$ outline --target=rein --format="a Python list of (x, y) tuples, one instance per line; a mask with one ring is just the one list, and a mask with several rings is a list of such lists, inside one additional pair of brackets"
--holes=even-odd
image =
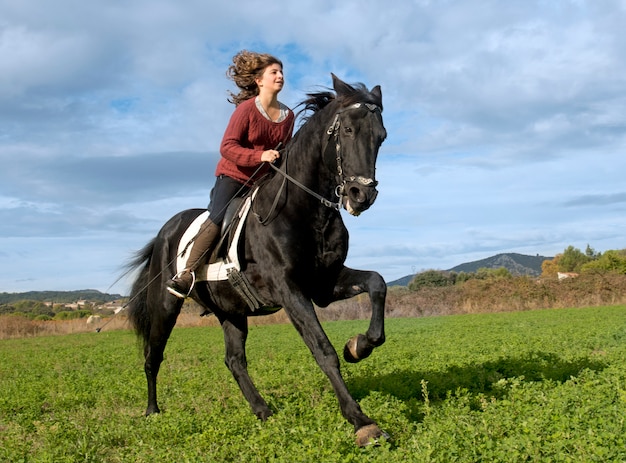
[[(269, 164), (273, 169), (283, 175), (284, 179), (288, 180), (309, 194), (317, 199), (325, 206), (339, 211), (341, 206), (341, 201), (339, 200), (336, 204), (315, 192), (273, 164)], [(279, 190), (278, 198), (284, 186), (285, 182), (283, 181)], [(276, 205), (276, 201), (275, 201), (272, 208), (272, 212)]]
[(342, 165), (341, 145), (339, 139), (339, 130), (341, 126), (340, 114), (348, 110), (361, 108), (364, 105), (370, 112), (381, 111), (380, 107), (374, 104), (366, 103), (357, 103), (342, 109), (336, 113), (333, 122), (326, 131), (329, 139), (334, 137), (335, 143), (337, 169), (337, 173), (341, 181), (335, 188), (335, 194), (338, 198), (336, 203), (324, 197), (303, 184), (272, 163), (268, 163), (272, 169), (283, 176), (283, 181), (277, 193), (269, 213), (265, 219), (261, 219), (259, 215), (255, 214), (260, 223), (264, 225), (269, 222), (269, 219), (273, 214), (277, 206), (278, 200), (283, 190), (286, 180), (288, 180), (301, 189), (318, 200), (325, 206), (338, 211), (341, 209), (342, 197), (345, 196), (345, 185), (349, 182), (356, 182), (364, 186), (376, 187), (378, 182), (373, 179), (360, 176), (352, 176), (348, 177), (344, 176)]

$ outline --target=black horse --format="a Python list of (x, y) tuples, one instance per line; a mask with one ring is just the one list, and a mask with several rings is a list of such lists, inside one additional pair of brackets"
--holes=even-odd
[[(384, 343), (384, 311), (387, 285), (377, 272), (356, 270), (344, 266), (348, 248), (348, 234), (340, 213), (341, 206), (355, 216), (369, 208), (376, 198), (375, 165), (379, 148), (386, 136), (382, 118), (382, 95), (380, 85), (370, 91), (362, 84), (349, 85), (332, 75), (334, 91), (310, 94), (302, 104), (309, 115), (283, 151), (281, 168), (276, 167), (260, 185), (248, 216), (241, 242), (241, 274), (262, 306), (255, 310), (229, 280), (196, 282), (191, 297), (217, 317), (225, 334), (225, 362), (257, 417), (263, 421), (273, 414), (249, 377), (245, 349), (248, 327), (247, 317), (266, 313), (265, 307), (282, 307), (332, 384), (343, 415), (355, 428), (358, 445), (366, 445), (384, 434), (373, 420), (366, 415), (351, 396), (341, 375), (338, 356), (322, 328), (314, 310), (314, 303), (323, 308), (332, 302), (368, 292), (372, 308), (372, 317), (366, 334), (356, 335), (345, 344), (344, 357), (348, 362), (357, 362), (369, 356), (374, 348)], [(132, 287), (128, 308), (129, 318), (138, 335), (143, 338), (148, 394), (147, 415), (160, 412), (157, 402), (157, 377), (167, 342), (184, 302), (166, 292), (165, 282), (174, 275), (179, 241), (188, 227), (203, 211), (194, 209), (181, 212), (168, 221), (153, 240), (138, 252), (128, 269), (141, 269)]]

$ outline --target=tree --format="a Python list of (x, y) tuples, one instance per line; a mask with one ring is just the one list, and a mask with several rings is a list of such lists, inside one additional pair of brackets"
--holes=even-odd
[(594, 260), (599, 258), (601, 257), (601, 253), (596, 253), (596, 252), (588, 243), (585, 251), (585, 255), (589, 257)]
[(582, 252), (578, 249), (571, 246), (568, 246), (560, 257), (558, 263), (558, 271), (563, 272), (579, 272), (582, 266), (587, 263), (593, 260), (592, 258)]
[(552, 260), (544, 260), (541, 266), (542, 270), (541, 277), (544, 278), (556, 278), (558, 273), (559, 269), (558, 263), (561, 255), (557, 254)]

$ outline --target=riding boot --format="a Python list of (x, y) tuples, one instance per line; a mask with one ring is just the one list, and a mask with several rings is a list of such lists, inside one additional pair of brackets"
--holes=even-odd
[(211, 219), (207, 219), (202, 225), (195, 238), (187, 260), (185, 269), (180, 272), (167, 282), (167, 291), (180, 298), (186, 298), (190, 293), (195, 282), (195, 272), (205, 261), (212, 253), (216, 243), (220, 236), (220, 227), (212, 222)]

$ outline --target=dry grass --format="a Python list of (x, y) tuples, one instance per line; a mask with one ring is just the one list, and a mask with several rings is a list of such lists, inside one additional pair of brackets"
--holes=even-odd
[[(390, 318), (402, 318), (469, 313), (516, 311), (550, 308), (581, 307), (607, 305), (626, 304), (626, 275), (612, 274), (584, 274), (577, 278), (562, 281), (552, 280), (538, 280), (525, 277), (506, 279), (470, 280), (461, 285), (439, 288), (431, 287), (412, 292), (405, 287), (393, 287), (389, 289), (386, 307), (386, 316)], [(131, 329), (123, 312), (116, 316), (103, 319), (94, 324), (88, 324), (84, 318), (64, 321), (33, 321), (25, 317), (14, 315), (0, 316), (0, 339), (72, 334), (77, 333), (92, 332), (99, 328), (106, 330)], [(371, 311), (367, 295), (363, 294), (348, 300), (336, 302), (328, 307), (316, 309), (320, 321), (370, 319)], [(200, 317), (201, 308), (190, 300), (185, 305), (177, 321), (177, 327), (218, 326), (218, 322), (214, 316)], [(272, 315), (250, 318), (250, 325), (287, 324), (290, 320), (283, 310)]]
[[(116, 316), (102, 319), (92, 324), (88, 324), (86, 318), (63, 320), (36, 321), (20, 315), (0, 315), (0, 339), (7, 339), (46, 336), (65, 335), (79, 333), (96, 332), (99, 328), (104, 331), (113, 330), (132, 329), (126, 316), (121, 313)], [(176, 327), (216, 326), (220, 326), (218, 320), (213, 316), (200, 317), (198, 312), (193, 312), (186, 310), (178, 316)], [(261, 325), (289, 323), (287, 315), (283, 311), (267, 316), (250, 318), (250, 325)]]
[(560, 281), (553, 279), (546, 280), (523, 277), (503, 279), (470, 280), (457, 286), (423, 288), (418, 291), (410, 291), (405, 288), (391, 288), (388, 296), (387, 317), (418, 317), (422, 316), (473, 313), (517, 311), (553, 308), (583, 307), (626, 304), (626, 275), (606, 274), (584, 274), (577, 278)]
[(45, 336), (64, 335), (78, 333), (92, 332), (105, 323), (109, 322), (106, 329), (124, 329), (129, 327), (128, 323), (125, 317), (121, 316), (111, 319), (104, 318), (100, 322), (92, 324), (87, 324), (87, 319), (83, 318), (71, 320), (63, 320), (35, 321), (23, 316), (15, 315), (4, 315), (0, 317), (0, 339), (7, 339), (40, 336)]

